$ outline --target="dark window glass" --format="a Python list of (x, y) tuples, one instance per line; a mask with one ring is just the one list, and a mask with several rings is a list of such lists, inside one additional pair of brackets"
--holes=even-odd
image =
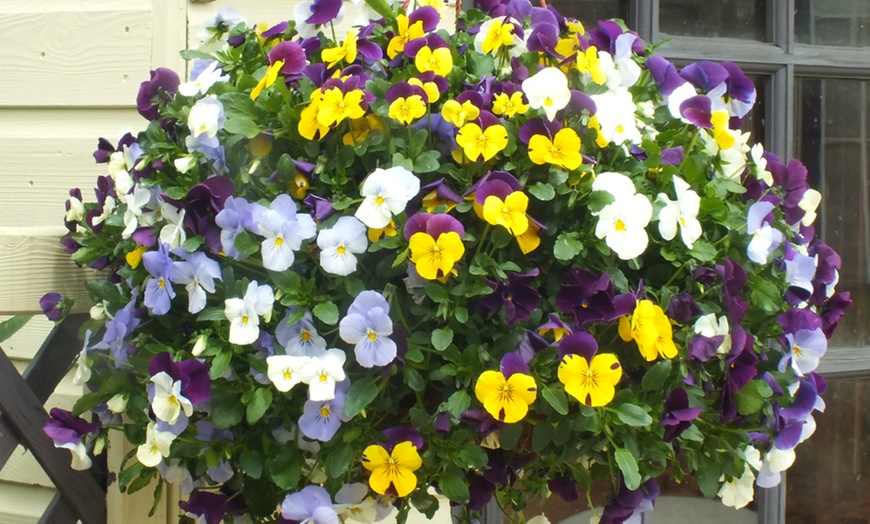
[(722, 0), (718, 1), (702, 0), (659, 0), (659, 28), (661, 32), (672, 35), (704, 37), (715, 37), (738, 38), (760, 41), (767, 41), (766, 21), (767, 5), (766, 0)]
[(795, 19), (795, 33), (797, 42), (808, 44), (845, 46), (870, 46), (870, 3), (866, 0), (796, 0)]
[(811, 438), (797, 447), (795, 464), (787, 471), (786, 522), (790, 524), (849, 524), (866, 523), (870, 514), (870, 498), (866, 497), (870, 489), (870, 414), (865, 408), (870, 407), (870, 378), (855, 379), (832, 379), (828, 381), (828, 389), (825, 395), (826, 409), (824, 413), (815, 413), (817, 429)]
[(840, 324), (830, 345), (836, 346), (870, 346), (870, 262), (870, 153), (870, 136), (867, 110), (870, 103), (870, 82), (856, 80), (799, 78), (797, 82), (796, 103), (797, 109), (795, 134), (796, 156), (808, 166), (811, 186), (821, 189), (823, 196), (816, 224), (817, 233), (842, 256), (842, 263), (838, 291), (850, 291), (854, 306)]
[[(546, 3), (556, 8), (558, 12), (565, 16), (569, 16), (580, 20), (587, 28), (594, 27), (597, 21), (602, 20), (617, 18), (625, 20), (628, 15), (627, 0), (553, 0)], [(538, 1), (532, 0), (533, 5), (537, 5)]]

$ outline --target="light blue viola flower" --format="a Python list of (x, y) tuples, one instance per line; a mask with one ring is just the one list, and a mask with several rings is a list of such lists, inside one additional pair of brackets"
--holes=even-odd
[(792, 333), (786, 333), (785, 335), (789, 348), (788, 352), (779, 364), (779, 370), (783, 371), (790, 366), (798, 375), (802, 376), (813, 371), (818, 367), (820, 359), (825, 353), (827, 348), (827, 338), (822, 329), (802, 329)]
[(775, 207), (771, 202), (761, 201), (753, 204), (749, 209), (747, 215), (747, 233), (752, 237), (747, 249), (749, 259), (759, 264), (766, 264), (770, 256), (784, 240), (781, 232), (770, 225), (771, 213)]
[(341, 320), (339, 327), (340, 338), (346, 342), (355, 345), (354, 350), (357, 362), (362, 366), (368, 368), (387, 365), (396, 357), (397, 351), (396, 343), (388, 337), (393, 333), (393, 325), (389, 315), (389, 305), (386, 299), (379, 293), (375, 291), (363, 291), (356, 298), (349, 308), (347, 316)]
[(323, 442), (328, 442), (335, 435), (342, 423), (351, 419), (346, 416), (344, 408), (350, 383), (346, 380), (336, 384), (335, 396), (332, 400), (322, 401), (307, 400), (303, 407), (303, 413), (298, 422), (299, 429), (305, 437)]
[(237, 250), (234, 245), (235, 237), (244, 230), (255, 233), (257, 232), (257, 225), (260, 215), (267, 209), (258, 203), (250, 203), (245, 199), (231, 196), (226, 199), (223, 209), (215, 216), (215, 222), (221, 229), (220, 239), (223, 252), (227, 256), (240, 260), (247, 257)]
[(312, 314), (307, 310), (299, 321), (293, 324), (288, 324), (288, 320), (295, 310), (289, 308), (284, 318), (278, 325), (275, 332), (276, 339), (285, 349), (285, 354), (293, 356), (307, 356), (312, 357), (320, 355), (325, 351), (327, 346), (326, 341), (317, 332), (313, 322)]
[(207, 295), (215, 292), (215, 280), (222, 280), (219, 263), (208, 257), (205, 253), (199, 252), (189, 253), (181, 247), (172, 251), (186, 260), (172, 262), (170, 278), (173, 283), (183, 284), (187, 290), (189, 300), (188, 311), (193, 314), (199, 313), (206, 307)]
[(278, 196), (272, 203), (269, 209), (262, 212), (257, 225), (259, 234), (265, 238), (261, 245), (262, 257), (264, 268), (274, 271), (284, 271), (290, 268), (295, 259), (295, 252), (301, 248), (302, 241), (313, 238), (316, 234), (316, 224), (310, 215), (297, 212), (296, 204), (289, 195), (284, 194)]
[(315, 485), (309, 485), (300, 491), (287, 495), (281, 505), (281, 514), (283, 518), (299, 522), (299, 524), (340, 524), (340, 520), (335, 510), (330, 496), (325, 488)]
[(170, 310), (171, 301), (176, 295), (171, 283), (171, 276), (173, 263), (170, 257), (167, 244), (161, 242), (158, 250), (145, 253), (142, 257), (143, 265), (152, 277), (146, 283), (146, 288), (144, 298), (144, 305), (151, 309), (154, 315), (164, 315)]

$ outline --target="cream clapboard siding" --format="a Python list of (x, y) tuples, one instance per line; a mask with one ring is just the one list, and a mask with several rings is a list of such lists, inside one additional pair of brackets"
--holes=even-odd
[[(97, 176), (105, 174), (105, 167), (95, 164), (91, 155), (99, 136), (115, 141), (126, 131), (139, 132), (145, 124), (134, 108), (138, 87), (154, 67), (165, 66), (183, 74), (186, 65), (177, 53), (188, 42), (195, 47), (201, 23), (222, 7), (235, 7), (252, 23), (289, 19), (298, 0), (219, 0), (215, 2), (186, 0), (0, 0), (0, 45), (5, 52), (0, 53), (0, 274), (4, 283), (0, 299), (0, 322), (12, 314), (38, 313), (38, 298), (51, 289), (78, 300), (77, 310), (87, 309), (84, 281), (93, 273), (74, 266), (58, 242), (63, 233), (62, 218), (69, 188), (80, 187), (86, 199), (93, 199), (92, 189)], [(56, 491), (31, 455), (20, 447), (0, 473), (0, 523), (36, 523)], [(121, 496), (113, 485), (107, 499), (109, 524), (170, 523), (178, 522), (178, 493), (169, 489), (153, 518), (147, 518), (152, 492), (148, 488), (133, 496)], [(38, 316), (2, 346), (22, 372), (50, 330), (51, 323)], [(70, 408), (82, 390), (71, 383), (72, 371), (45, 405)], [(129, 448), (116, 441), (108, 449), (110, 466), (115, 465)], [(347, 17), (336, 29), (341, 36), (357, 16), (354, 5), (346, 1)], [(442, 25), (449, 28), (454, 21), (451, 8)], [(450, 519), (446, 514), (438, 515), (441, 522)]]

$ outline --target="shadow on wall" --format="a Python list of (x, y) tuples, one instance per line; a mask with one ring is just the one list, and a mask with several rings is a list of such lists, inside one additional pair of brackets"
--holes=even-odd
[[(693, 497), (662, 496), (657, 499), (654, 510), (643, 514), (642, 524), (757, 524), (757, 513), (749, 509), (736, 510), (725, 506), (719, 501)], [(589, 524), (593, 513), (587, 510), (562, 520), (557, 524)]]

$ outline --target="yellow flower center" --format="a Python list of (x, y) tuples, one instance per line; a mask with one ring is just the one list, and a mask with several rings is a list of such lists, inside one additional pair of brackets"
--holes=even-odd
[(341, 244), (336, 248), (336, 252), (340, 255), (345, 255), (347, 251), (347, 248), (342, 244)]
[(614, 228), (616, 231), (623, 232), (627, 231), (627, 227), (621, 219), (617, 219), (616, 224), (615, 222)]
[(325, 373), (321, 373), (319, 377), (319, 381), (323, 383), (323, 382), (327, 382), (329, 378)]
[(285, 380), (289, 380), (292, 379), (292, 371), (289, 369), (285, 369), (283, 373), (283, 377)]
[(279, 236), (277, 237), (276, 237), (274, 242), (275, 246), (280, 247), (282, 246), (284, 242), (283, 237)]
[(249, 322), (249, 318), (247, 315), (243, 315), (241, 319), (241, 321), (243, 324), (247, 324)]
[(378, 338), (377, 333), (373, 330), (370, 327), (367, 331), (367, 336), (368, 340), (373, 342), (377, 340)]
[(330, 415), (330, 409), (328, 405), (324, 405), (320, 410), (320, 417), (324, 418), (328, 418)]
[(300, 333), (300, 339), (304, 342), (309, 342), (312, 338), (312, 337), (311, 333), (307, 330), (301, 330)]
[(381, 195), (377, 196), (375, 200), (375, 204), (378, 206), (380, 206), (384, 204), (385, 200)]
[(179, 402), (176, 396), (174, 395), (170, 395), (168, 401), (169, 404), (174, 406), (179, 404)]
[(793, 349), (793, 354), (796, 356), (800, 356), (802, 352), (802, 350), (799, 346), (795, 345)]
[(167, 287), (166, 286), (165, 278), (161, 277), (158, 280), (158, 287), (163, 288)]

